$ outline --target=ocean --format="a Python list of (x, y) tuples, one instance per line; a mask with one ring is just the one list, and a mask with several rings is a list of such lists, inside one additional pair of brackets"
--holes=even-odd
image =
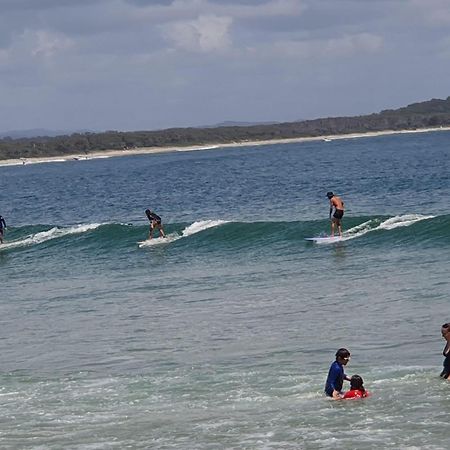
[[(444, 342), (440, 334), (441, 324), (450, 320), (450, 132), (428, 133), (218, 149), (0, 167), (0, 211), (8, 225), (0, 255), (0, 448), (5, 449), (361, 449), (445, 449), (450, 439), (450, 383), (440, 379)], [(348, 347), (352, 356), (345, 373), (361, 375), (372, 397), (360, 401), (331, 401), (323, 395), (325, 379), (337, 348)], [(343, 222), (346, 239), (332, 244), (313, 244), (303, 238), (329, 234), (327, 190), (340, 195), (347, 206)], [(161, 216), (168, 239), (145, 242), (148, 232), (147, 207)]]

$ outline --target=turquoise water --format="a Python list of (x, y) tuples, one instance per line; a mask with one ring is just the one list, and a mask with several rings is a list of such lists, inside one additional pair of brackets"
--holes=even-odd
[[(443, 358), (440, 324), (449, 321), (450, 205), (450, 133), (436, 133), (225, 149), (7, 167), (1, 167), (0, 212), (8, 222), (6, 244), (1, 248), (0, 347), (2, 358), (0, 377), (0, 433), (2, 448), (141, 449), (297, 449), (446, 448), (450, 437), (450, 384), (438, 378)], [(372, 397), (362, 401), (331, 402), (322, 395), (324, 382), (335, 351), (345, 345), (353, 355), (345, 372), (361, 374)], [(341, 194), (347, 206), (342, 243), (315, 245), (302, 238), (329, 233), (327, 190)], [(168, 240), (141, 244), (149, 233), (144, 211), (148, 206), (162, 216)]]

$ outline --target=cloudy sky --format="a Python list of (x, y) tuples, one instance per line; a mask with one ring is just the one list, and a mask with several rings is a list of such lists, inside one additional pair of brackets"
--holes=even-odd
[(445, 98), (450, 95), (450, 0), (0, 0), (0, 131), (36, 128), (71, 130), (142, 130), (186, 126), (199, 126), (231, 121), (261, 122), (266, 121), (290, 121), (320, 117), (364, 114), (435, 98)]

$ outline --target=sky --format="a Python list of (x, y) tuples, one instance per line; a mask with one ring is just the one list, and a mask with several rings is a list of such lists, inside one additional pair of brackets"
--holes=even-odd
[(362, 115), (405, 106), (411, 103), (450, 96), (450, 0), (0, 0), (0, 131), (42, 128), (54, 130), (129, 131), (212, 125), (227, 121), (242, 122), (283, 122), (334, 116)]

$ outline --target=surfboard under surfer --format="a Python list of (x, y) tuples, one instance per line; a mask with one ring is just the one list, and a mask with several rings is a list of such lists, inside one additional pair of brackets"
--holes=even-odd
[[(339, 236), (342, 237), (342, 218), (344, 214), (344, 203), (340, 197), (335, 195), (332, 191), (326, 193), (326, 195), (330, 202), (329, 216), (331, 220), (331, 237), (334, 237), (335, 226), (336, 224), (338, 228)], [(334, 213), (332, 217), (333, 209), (334, 207)]]

